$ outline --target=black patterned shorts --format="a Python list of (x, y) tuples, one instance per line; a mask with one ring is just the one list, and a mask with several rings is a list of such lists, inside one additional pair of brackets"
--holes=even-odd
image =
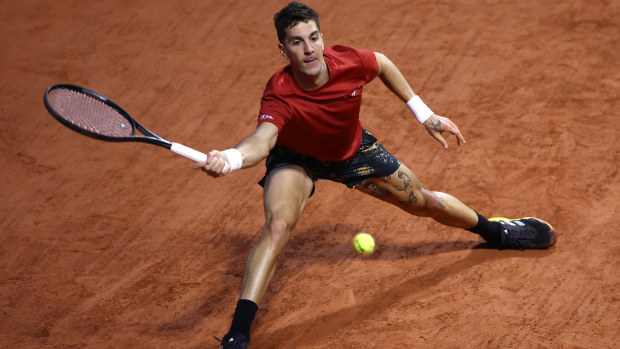
[(354, 188), (370, 178), (379, 178), (391, 175), (399, 168), (400, 162), (382, 146), (370, 132), (363, 130), (362, 141), (356, 154), (349, 159), (343, 161), (329, 162), (298, 153), (281, 146), (277, 145), (272, 149), (266, 160), (266, 173), (259, 183), (263, 187), (268, 174), (274, 169), (289, 165), (297, 165), (303, 168), (314, 183), (319, 179), (325, 179), (345, 184), (350, 188)]

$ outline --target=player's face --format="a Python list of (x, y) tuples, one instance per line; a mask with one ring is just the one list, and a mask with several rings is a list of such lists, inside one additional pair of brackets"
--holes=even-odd
[(323, 55), (324, 45), (322, 35), (318, 29), (315, 21), (311, 20), (307, 22), (300, 22), (291, 28), (286, 30), (286, 37), (283, 43), (279, 44), (281, 54), (290, 61), (292, 67), (295, 73), (301, 73), (307, 76), (315, 77), (327, 73)]

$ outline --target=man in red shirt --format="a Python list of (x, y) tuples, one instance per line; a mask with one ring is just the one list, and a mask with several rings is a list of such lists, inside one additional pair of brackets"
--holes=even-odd
[(511, 220), (503, 218), (486, 219), (451, 195), (429, 190), (422, 185), (411, 170), (383, 148), (371, 134), (361, 127), (359, 113), (364, 85), (378, 76), (388, 88), (408, 106), (430, 135), (447, 148), (448, 144), (441, 134), (447, 133), (455, 136), (459, 145), (466, 143), (456, 125), (447, 118), (434, 114), (413, 91), (396, 66), (383, 54), (340, 46), (324, 47), (317, 13), (303, 4), (292, 2), (275, 15), (280, 54), (291, 63), (276, 72), (269, 81), (263, 95), (257, 128), (254, 133), (242, 140), (232, 149), (208, 152), (208, 161), (197, 164), (212, 177), (225, 176), (232, 171), (253, 166), (266, 159), (266, 173), (260, 184), (264, 186), (264, 201), (266, 220), (259, 240), (248, 257), (240, 296), (230, 329), (221, 342), (221, 348), (247, 348), (252, 323), (269, 282), (274, 274), (276, 258), (284, 248), (307, 201), (314, 191), (314, 182), (319, 179), (333, 180), (392, 204), (416, 216), (430, 217), (440, 223), (476, 233), (498, 248), (527, 249), (543, 249), (555, 245), (556, 238), (552, 227), (544, 221), (534, 218)]

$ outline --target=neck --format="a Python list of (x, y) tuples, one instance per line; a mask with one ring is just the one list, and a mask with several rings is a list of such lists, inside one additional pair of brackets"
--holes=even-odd
[(307, 75), (299, 71), (293, 71), (293, 77), (300, 88), (304, 91), (313, 91), (318, 89), (325, 85), (329, 79), (329, 71), (325, 62), (323, 62), (323, 65), (318, 75)]

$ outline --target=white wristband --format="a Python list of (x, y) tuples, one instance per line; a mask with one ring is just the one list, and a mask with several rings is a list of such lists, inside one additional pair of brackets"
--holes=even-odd
[(417, 94), (406, 103), (406, 104), (416, 117), (418, 121), (422, 124), (429, 118), (434, 114), (430, 108), (427, 107)]
[(242, 155), (240, 151), (234, 148), (233, 148), (222, 151), (227, 157), (229, 163), (231, 167), (229, 173), (236, 170), (240, 169), (242, 166)]

